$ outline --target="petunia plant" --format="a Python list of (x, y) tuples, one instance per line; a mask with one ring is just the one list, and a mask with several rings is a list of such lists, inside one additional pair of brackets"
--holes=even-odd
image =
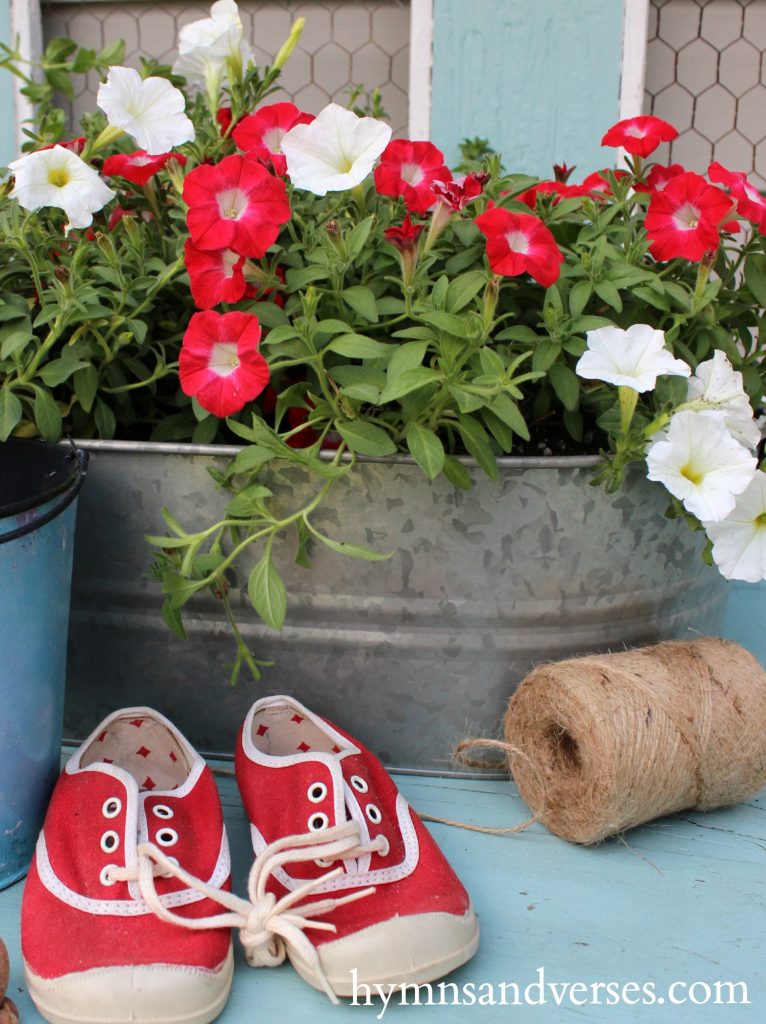
[[(246, 566), (249, 600), (268, 626), (282, 627), (288, 600), (273, 554), (284, 543), (307, 568), (316, 543), (365, 560), (387, 556), (320, 531), (313, 514), (335, 482), (365, 458), (408, 454), (430, 481), (443, 475), (454, 488), (471, 487), (466, 454), (493, 480), (502, 455), (602, 453), (594, 481), (615, 492), (629, 470), (644, 473), (667, 491), (669, 513), (708, 533), (708, 553), (728, 579), (766, 579), (766, 498), (757, 414), (763, 401), (766, 285), (766, 201), (743, 173), (713, 163), (706, 173), (651, 162), (656, 147), (677, 133), (658, 117), (635, 117), (609, 128), (602, 141), (629, 154), (624, 168), (605, 167), (573, 183), (574, 168), (561, 164), (547, 182), (508, 170), (480, 139), (466, 144), (459, 174), (431, 140), (394, 139), (376, 101), (366, 111), (335, 104), (307, 112), (273, 93), (302, 27), (299, 21), (270, 67), (257, 69), (233, 0), (217, 0), (207, 18), (182, 28), (174, 68), (145, 63), (138, 72), (63, 40), (52, 44), (34, 75), (9, 51), (4, 60), (41, 106), (26, 153), (12, 164), (0, 202), (0, 434), (240, 442), (242, 449), (215, 483), (230, 494), (224, 520), (192, 524), (188, 508), (166, 513), (167, 534), (152, 536), (167, 623), (183, 636), (182, 607), (195, 593), (209, 587), (221, 600), (237, 643), (234, 677), (245, 664), (257, 676), (258, 663), (240, 636), (227, 596), (232, 569)], [(77, 137), (68, 140), (50, 95), (90, 69), (102, 75), (97, 114), (86, 116)], [(308, 503), (276, 501), (270, 486), (273, 467), (291, 462), (316, 481)]]

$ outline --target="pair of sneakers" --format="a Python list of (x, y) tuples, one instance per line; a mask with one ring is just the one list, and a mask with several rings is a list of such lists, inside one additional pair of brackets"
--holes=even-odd
[(413, 813), (378, 760), (358, 742), (290, 697), (278, 696), (257, 701), (247, 715), (236, 746), (235, 775), (249, 821), (255, 858), (245, 899), (231, 892), (229, 849), (218, 792), (210, 768), (168, 719), (146, 707), (125, 709), (110, 715), (69, 759), (56, 786), (25, 887), (22, 909), (22, 949), (29, 992), (40, 1013), (53, 1024), (148, 1022), (155, 1024), (208, 1024), (223, 1010), (231, 987), (233, 967), (231, 928), (237, 928), (250, 966), (275, 966), (288, 958), (304, 979), (336, 1001), (360, 984), (398, 986), (432, 981), (466, 962), (478, 947), (479, 929), (466, 892), (427, 830)]

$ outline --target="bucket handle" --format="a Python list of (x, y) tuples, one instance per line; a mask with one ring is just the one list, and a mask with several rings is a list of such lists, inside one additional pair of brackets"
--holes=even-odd
[(77, 469), (73, 483), (64, 494), (62, 500), (51, 508), (43, 516), (36, 518), (31, 518), (28, 522), (14, 530), (0, 535), (0, 545), (20, 538), (44, 526), (54, 519), (68, 507), (78, 496), (87, 473), (89, 458), (89, 453), (76, 447), (70, 438), (71, 451), (66, 458), (77, 460)]

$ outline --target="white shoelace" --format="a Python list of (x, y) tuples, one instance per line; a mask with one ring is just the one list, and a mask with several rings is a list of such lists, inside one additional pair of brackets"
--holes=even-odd
[[(250, 966), (277, 966), (284, 961), (288, 948), (295, 951), (314, 968), (324, 990), (334, 1004), (339, 1001), (323, 971), (317, 950), (305, 934), (306, 928), (335, 932), (337, 927), (329, 922), (313, 920), (343, 905), (373, 894), (375, 887), (368, 887), (341, 897), (299, 903), (326, 881), (343, 874), (343, 868), (338, 867), (315, 879), (311, 879), (279, 899), (266, 890), (267, 883), (276, 868), (288, 863), (354, 858), (380, 850), (378, 840), (361, 845), (358, 823), (349, 822), (319, 832), (284, 837), (270, 844), (256, 858), (248, 877), (248, 900), (214, 887), (185, 871), (153, 843), (142, 843), (137, 846), (137, 864), (135, 868), (112, 866), (108, 872), (112, 881), (137, 882), (142, 897), (159, 919), (188, 929), (237, 928)], [(170, 911), (161, 901), (154, 882), (155, 877), (175, 877), (192, 889), (227, 908), (227, 912), (200, 918), (185, 917)]]

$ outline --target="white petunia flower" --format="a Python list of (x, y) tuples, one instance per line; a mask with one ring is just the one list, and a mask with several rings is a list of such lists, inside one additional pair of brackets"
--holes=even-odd
[(210, 93), (216, 93), (226, 76), (229, 64), (235, 69), (238, 77), (250, 61), (254, 61), (254, 53), (244, 38), (244, 31), (237, 4), (232, 0), (219, 0), (211, 6), (211, 17), (199, 20), (183, 27), (179, 34), (179, 56), (173, 67), (174, 72), (185, 76), (188, 81), (204, 84)]
[(322, 197), (329, 191), (343, 191), (360, 184), (371, 172), (374, 162), (388, 144), (392, 133), (390, 125), (371, 117), (361, 117), (332, 102), (321, 111), (311, 124), (299, 124), (288, 131), (282, 139), (281, 148), (286, 158), (288, 173), (293, 185)]
[(734, 370), (729, 360), (723, 351), (717, 350), (712, 358), (699, 364), (694, 375), (689, 379), (687, 401), (702, 409), (719, 410), (724, 413), (726, 426), (732, 435), (741, 443), (752, 448), (758, 447), (762, 434), (754, 418), (754, 413), (748, 397), (744, 389), (742, 374)]
[(123, 130), (132, 136), (141, 148), (151, 155), (166, 153), (176, 146), (194, 139), (195, 133), (192, 123), (185, 113), (185, 99), (182, 93), (165, 79), (153, 76), (143, 79), (135, 69), (118, 66), (111, 66), (106, 81), (98, 87), (97, 103), (107, 116), (110, 125)]
[(692, 370), (684, 361), (675, 358), (665, 347), (664, 333), (645, 324), (634, 324), (626, 330), (613, 326), (608, 326), (587, 332), (587, 350), (578, 361), (576, 371), (582, 378), (601, 380), (615, 385), (629, 387), (638, 392), (645, 392), (655, 388), (658, 376), (667, 375), (689, 376)]
[(52, 148), (30, 153), (10, 163), (9, 167), (15, 176), (15, 185), (10, 195), (24, 208), (31, 211), (44, 207), (56, 207), (65, 211), (71, 228), (86, 228), (92, 224), (92, 214), (102, 209), (115, 195), (94, 169), (72, 152), (61, 146), (57, 145)]
[(704, 522), (721, 522), (735, 507), (736, 496), (744, 492), (754, 477), (758, 461), (726, 430), (723, 413), (683, 411), (673, 416), (666, 437), (654, 442), (647, 452), (648, 479), (663, 483), (670, 493), (682, 501), (685, 508)]
[(737, 499), (734, 509), (724, 521), (703, 524), (713, 544), (713, 558), (724, 578), (755, 582), (766, 579), (766, 473), (758, 471), (749, 486)]

